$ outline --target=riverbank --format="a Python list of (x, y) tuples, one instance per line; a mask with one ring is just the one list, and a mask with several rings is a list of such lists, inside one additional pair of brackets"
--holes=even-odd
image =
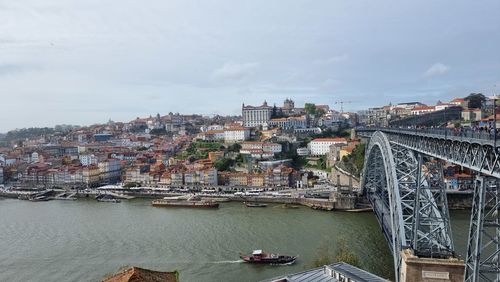
[[(300, 197), (300, 193), (297, 193), (292, 190), (286, 193), (286, 196), (277, 196), (275, 193), (274, 196), (239, 196), (229, 193), (206, 194), (202, 193), (197, 194), (203, 197), (208, 198), (212, 197), (217, 198), (223, 197), (235, 202), (251, 201), (267, 203), (287, 204), (307, 206), (313, 209), (331, 211), (335, 210), (348, 211), (357, 211), (357, 201), (354, 195), (345, 195), (338, 193), (329, 199), (310, 198)], [(122, 189), (112, 192), (93, 189), (88, 191), (76, 191), (72, 196), (76, 198), (86, 198), (93, 199), (98, 195), (112, 193), (116, 197), (123, 200), (132, 198), (153, 199), (159, 199), (165, 197), (183, 196), (190, 193), (166, 192), (154, 192), (154, 190), (146, 192), (139, 192), (126, 189)], [(449, 210), (457, 210), (470, 209), (472, 206), (472, 191), (451, 191), (447, 193), (448, 203)], [(0, 190), (0, 197), (19, 199), (27, 199), (40, 191), (9, 191)], [(59, 198), (53, 197), (48, 200), (67, 200), (67, 198)], [(66, 190), (58, 190), (57, 193), (64, 193)], [(291, 192), (295, 193), (293, 197)]]
[[(245, 196), (228, 193), (195, 193), (205, 198), (227, 198), (229, 201), (240, 202), (246, 201), (255, 202), (287, 204), (307, 206), (313, 209), (330, 211), (335, 210), (350, 210), (355, 208), (355, 196), (338, 193), (333, 193), (329, 199), (311, 198), (306, 198), (298, 192), (293, 194), (289, 192), (284, 194), (276, 193), (256, 196), (250, 195)], [(93, 199), (100, 195), (107, 194), (118, 199), (123, 200), (132, 198), (155, 199), (160, 199), (164, 197), (172, 197), (186, 195), (192, 193), (164, 192), (155, 192), (154, 190), (145, 192), (139, 192), (126, 189), (120, 189), (113, 192), (94, 189), (95, 190), (79, 191), (72, 193), (72, 196), (76, 198), (86, 198)], [(58, 193), (63, 193), (64, 190), (57, 191), (55, 190), (45, 190), (43, 191), (34, 191), (30, 192), (22, 191), (0, 191), (0, 197), (23, 199), (25, 200), (41, 194), (47, 194), (46, 200), (53, 200), (58, 198), (54, 196)]]

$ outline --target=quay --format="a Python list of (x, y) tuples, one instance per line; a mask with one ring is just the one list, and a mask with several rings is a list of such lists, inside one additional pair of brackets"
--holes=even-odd
[[(335, 191), (323, 192), (329, 194), (329, 198), (305, 198), (304, 193), (300, 193), (294, 190), (283, 190), (279, 192), (273, 192), (272, 196), (269, 192), (257, 193), (261, 195), (241, 195), (234, 193), (194, 193), (206, 198), (226, 198), (230, 201), (239, 202), (250, 201), (255, 202), (296, 205), (306, 206), (318, 210), (332, 211), (333, 210), (355, 210), (357, 197), (355, 192), (347, 192), (343, 190), (340, 192)], [(28, 199), (39, 195), (46, 196), (45, 200), (63, 199), (63, 195), (72, 199), (77, 198), (94, 198), (99, 195), (106, 194), (121, 200), (126, 200), (134, 198), (157, 199), (165, 197), (192, 194), (188, 192), (174, 192), (157, 189), (149, 189), (145, 188), (138, 191), (129, 189), (119, 188), (117, 186), (110, 190), (100, 189), (96, 189), (72, 190), (68, 191), (63, 189), (50, 189), (44, 190), (40, 189), (34, 190), (0, 190), (0, 197), (23, 199)]]

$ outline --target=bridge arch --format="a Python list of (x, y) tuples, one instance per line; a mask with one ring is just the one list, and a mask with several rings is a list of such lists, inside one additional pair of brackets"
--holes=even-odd
[(425, 164), (422, 159), (426, 157), (393, 141), (384, 133), (377, 130), (371, 137), (366, 151), (363, 175), (361, 185), (364, 194), (370, 202), (393, 255), (396, 278), (399, 282), (402, 261), (401, 252), (405, 249), (411, 249), (419, 255), (445, 257), (454, 253), (449, 220), (448, 209), (444, 192), (444, 185), (439, 184), (442, 179), (439, 163), (435, 161)]

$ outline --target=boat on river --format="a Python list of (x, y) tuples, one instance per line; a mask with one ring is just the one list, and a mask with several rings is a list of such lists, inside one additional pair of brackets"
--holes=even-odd
[(97, 196), (96, 195), (95, 199), (100, 202), (104, 202), (119, 203), (121, 202), (121, 200), (111, 195), (107, 194), (101, 194)]
[(204, 200), (198, 197), (194, 196), (193, 196), (186, 200), (180, 200), (160, 199), (154, 200), (151, 202), (152, 206), (161, 207), (179, 207), (200, 208), (217, 208), (219, 207), (219, 203), (214, 201)]
[(200, 200), (200, 201), (178, 200), (174, 200), (156, 199), (158, 200), (153, 200), (151, 204), (156, 207), (179, 207), (200, 208), (217, 208), (219, 207), (219, 203), (212, 201), (206, 201)]
[(264, 203), (250, 202), (244, 202), (245, 206), (248, 207), (267, 207), (268, 205)]
[(244, 262), (256, 264), (292, 264), (296, 261), (297, 257), (298, 256), (279, 255), (281, 254), (266, 253), (261, 250), (254, 250), (251, 255), (246, 255), (240, 254), (240, 257)]

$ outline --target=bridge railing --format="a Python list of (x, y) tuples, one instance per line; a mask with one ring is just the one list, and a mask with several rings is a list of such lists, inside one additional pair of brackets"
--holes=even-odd
[(382, 131), (398, 133), (430, 134), (444, 136), (445, 138), (449, 136), (450, 137), (467, 138), (478, 139), (488, 141), (500, 140), (500, 129), (494, 130), (495, 129), (485, 130), (477, 130), (465, 128), (449, 129), (451, 128), (406, 128), (384, 127), (360, 127), (355, 130), (360, 131)]

